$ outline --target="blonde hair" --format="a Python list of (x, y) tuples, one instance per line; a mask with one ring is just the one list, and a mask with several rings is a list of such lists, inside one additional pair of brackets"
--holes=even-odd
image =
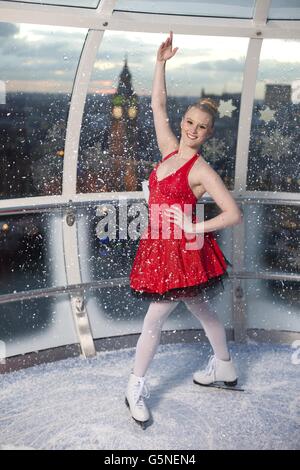
[(198, 101), (189, 105), (185, 112), (185, 114), (190, 109), (194, 107), (195, 107), (202, 110), (206, 112), (210, 115), (212, 119), (212, 124), (211, 126), (213, 129), (215, 121), (218, 111), (218, 103), (214, 100), (208, 97), (206, 98), (202, 98)]

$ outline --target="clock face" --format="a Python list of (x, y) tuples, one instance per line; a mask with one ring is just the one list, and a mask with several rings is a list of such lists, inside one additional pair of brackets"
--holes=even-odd
[(135, 107), (129, 107), (128, 110), (128, 114), (129, 118), (134, 119), (137, 115), (137, 108)]
[(113, 116), (117, 119), (120, 119), (122, 117), (123, 113), (123, 108), (120, 106), (114, 106), (112, 112)]

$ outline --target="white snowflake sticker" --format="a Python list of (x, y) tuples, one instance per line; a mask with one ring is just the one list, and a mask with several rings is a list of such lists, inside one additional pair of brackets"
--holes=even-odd
[(232, 99), (225, 101), (224, 100), (220, 100), (220, 103), (218, 109), (219, 114), (220, 118), (225, 117), (223, 116), (232, 117), (232, 113), (237, 107), (232, 104)]
[(267, 106), (264, 110), (260, 110), (260, 115), (259, 119), (262, 121), (267, 122), (265, 123), (272, 121), (270, 120), (275, 120), (274, 116), (275, 112), (276, 111), (272, 110)]

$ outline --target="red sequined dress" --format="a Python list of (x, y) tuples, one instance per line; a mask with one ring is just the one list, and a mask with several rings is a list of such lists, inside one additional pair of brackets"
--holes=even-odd
[[(197, 200), (190, 187), (188, 181), (189, 172), (199, 156), (196, 154), (178, 169), (161, 180), (157, 179), (157, 170), (159, 163), (152, 171), (149, 178), (148, 225), (141, 237), (130, 275), (130, 284), (131, 292), (139, 297), (163, 300), (172, 300), (196, 296), (201, 296), (202, 300), (209, 299), (224, 290), (223, 280), (229, 277), (227, 271), (227, 264), (232, 265), (224, 256), (212, 232), (204, 233), (201, 238), (202, 242), (195, 242), (196, 236), (187, 234), (173, 223), (169, 223), (168, 238), (163, 230), (163, 212), (160, 208), (162, 204), (171, 205), (176, 204), (183, 210), (187, 207), (191, 207), (193, 222), (200, 220), (194, 216)], [(163, 161), (171, 157), (179, 151), (177, 150), (165, 157)], [(152, 216), (155, 210), (156, 217)], [(182, 231), (179, 237), (178, 230)]]

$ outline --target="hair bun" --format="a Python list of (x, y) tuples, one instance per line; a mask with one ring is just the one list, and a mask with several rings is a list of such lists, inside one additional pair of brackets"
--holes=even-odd
[(218, 110), (218, 103), (214, 100), (210, 98), (203, 98), (199, 100), (199, 104), (202, 105), (204, 105), (210, 107), (216, 114)]

